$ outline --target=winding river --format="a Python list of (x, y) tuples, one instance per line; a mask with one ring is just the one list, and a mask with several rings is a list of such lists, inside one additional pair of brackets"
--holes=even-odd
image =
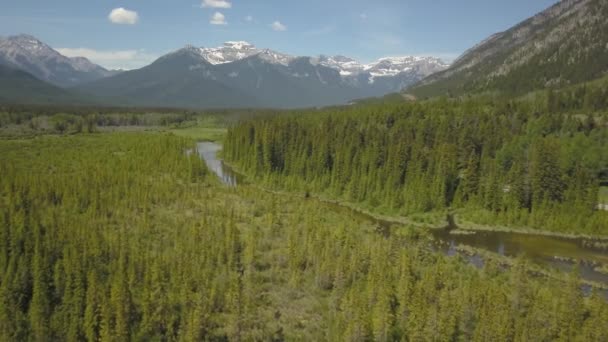
[[(595, 248), (584, 238), (569, 238), (553, 236), (496, 231), (456, 231), (449, 228), (444, 229), (430, 229), (436, 241), (436, 247), (448, 255), (454, 255), (458, 253), (458, 247), (463, 245), (496, 253), (505, 256), (513, 257), (523, 254), (532, 262), (565, 271), (571, 270), (575, 264), (574, 260), (580, 261), (579, 266), (582, 278), (608, 285), (608, 274), (596, 271), (599, 264), (608, 265), (608, 250)], [(221, 149), (221, 145), (210, 142), (199, 142), (197, 146), (197, 151), (206, 164), (221, 180), (225, 184), (233, 187), (238, 185), (242, 179), (238, 174), (218, 158), (217, 154)], [(394, 224), (337, 204), (328, 203), (333, 209), (349, 211), (361, 218), (372, 222), (382, 229), (389, 231)], [(474, 264), (478, 266), (483, 265), (483, 259), (474, 255), (468, 258)]]

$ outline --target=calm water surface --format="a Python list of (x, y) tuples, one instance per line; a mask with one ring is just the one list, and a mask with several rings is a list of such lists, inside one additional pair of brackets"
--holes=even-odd
[(205, 162), (208, 168), (216, 174), (224, 184), (233, 187), (237, 186), (239, 182), (239, 178), (236, 173), (221, 160), (217, 157), (217, 153), (222, 149), (221, 145), (211, 142), (199, 142), (197, 145), (197, 151), (199, 155)]

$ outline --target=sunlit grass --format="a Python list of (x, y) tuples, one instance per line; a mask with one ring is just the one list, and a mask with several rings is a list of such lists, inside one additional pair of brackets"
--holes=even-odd
[(187, 127), (189, 128), (172, 129), (171, 132), (179, 136), (191, 138), (198, 141), (222, 141), (228, 129), (223, 128), (201, 127)]

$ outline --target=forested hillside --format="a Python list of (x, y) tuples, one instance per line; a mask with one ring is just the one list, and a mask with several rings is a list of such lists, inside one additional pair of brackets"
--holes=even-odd
[(164, 340), (194, 341), (259, 340), (441, 341), (446, 340), (572, 340), (599, 341), (608, 335), (608, 304), (599, 295), (583, 296), (575, 272), (566, 283), (529, 276), (525, 259), (518, 259), (511, 269), (503, 269), (490, 260), (479, 270), (460, 258), (443, 256), (429, 249), (422, 232), (406, 229), (386, 237), (375, 232), (373, 226), (309, 200), (260, 192), (257, 188), (228, 189), (220, 186), (194, 154), (185, 153), (194, 145), (191, 141), (156, 133), (86, 135), (0, 141), (0, 341), (86, 340), (91, 341)]
[(503, 32), (493, 35), (467, 51), (446, 70), (430, 76), (406, 91), (421, 97), (438, 96), (458, 96), (475, 93), (500, 93), (510, 95), (520, 95), (535, 90), (550, 88), (557, 88), (589, 81), (605, 76), (608, 70), (608, 4), (605, 0), (562, 0), (544, 11)]
[(225, 157), (245, 172), (268, 185), (326, 195), (362, 205), (386, 213), (405, 215), (421, 212), (440, 211), (450, 208), (466, 208), (465, 214), (479, 222), (566, 232), (608, 235), (608, 212), (596, 210), (600, 181), (605, 181), (608, 168), (608, 118), (605, 112), (605, 82), (553, 92), (539, 93), (523, 100), (440, 100), (417, 103), (391, 102), (358, 106), (343, 110), (338, 109), (243, 122), (229, 129), (225, 144)]

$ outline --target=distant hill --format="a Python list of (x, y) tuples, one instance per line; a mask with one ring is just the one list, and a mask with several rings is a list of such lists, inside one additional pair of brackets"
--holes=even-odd
[(79, 104), (89, 104), (94, 102), (87, 98), (69, 91), (47, 83), (23, 71), (8, 67), (0, 64), (0, 103), (9, 104), (33, 104), (44, 105), (51, 104), (56, 105)]
[(549, 87), (561, 87), (591, 80), (604, 76), (608, 71), (608, 0), (564, 0), (506, 31), (493, 35), (466, 52), (447, 69), (430, 76), (406, 90), (419, 97), (443, 95), (460, 95), (466, 93), (495, 92), (510, 94), (523, 94), (533, 90), (543, 89)]

